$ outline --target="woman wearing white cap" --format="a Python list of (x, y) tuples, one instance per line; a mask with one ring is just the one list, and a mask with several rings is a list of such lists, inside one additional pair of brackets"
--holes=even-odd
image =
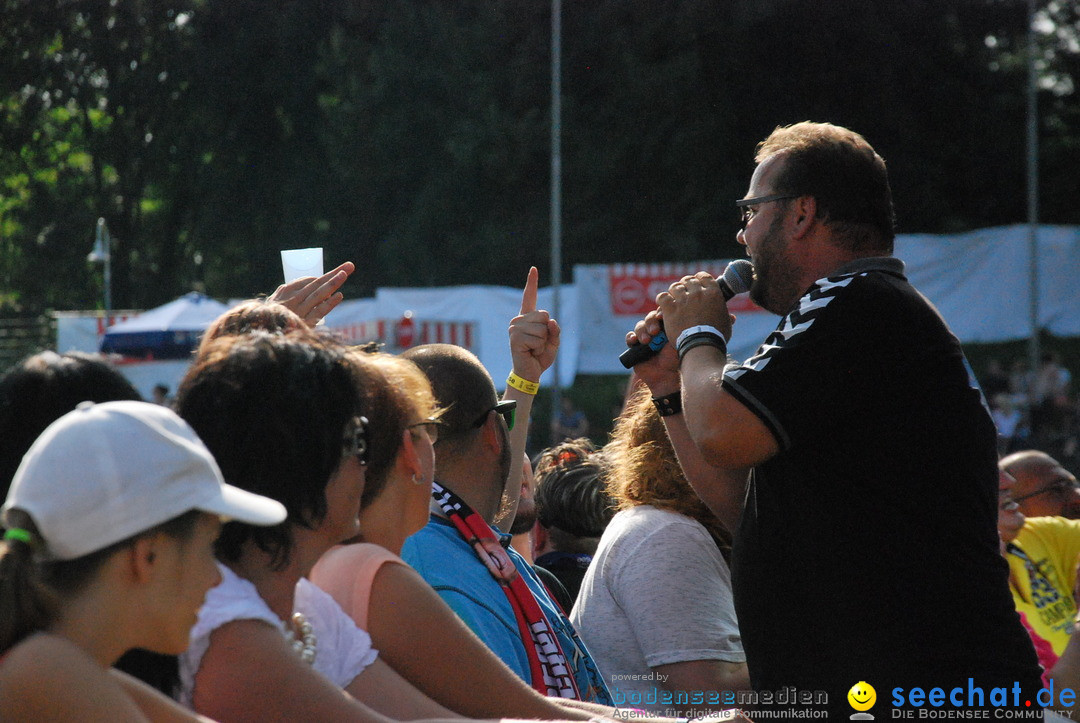
[(211, 551), (223, 517), (255, 525), (277, 524), (286, 510), (277, 502), (226, 485), (210, 453), (186, 423), (165, 407), (137, 401), (85, 403), (50, 425), (26, 453), (3, 506), (4, 537), (0, 557), (0, 720), (186, 720), (192, 715), (161, 694), (109, 666), (133, 647), (177, 655), (187, 647), (189, 632), (207, 590), (220, 580)]

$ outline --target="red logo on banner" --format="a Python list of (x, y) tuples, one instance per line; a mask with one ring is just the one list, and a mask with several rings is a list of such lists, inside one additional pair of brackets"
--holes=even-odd
[(396, 347), (403, 349), (409, 348), (413, 345), (415, 338), (415, 323), (412, 317), (412, 311), (406, 311), (396, 328)]
[[(724, 267), (711, 264), (694, 266), (682, 264), (656, 264), (622, 265), (617, 264), (609, 267), (609, 289), (613, 314), (642, 316), (657, 308), (654, 298), (684, 276), (703, 270), (715, 275), (723, 274)], [(760, 308), (750, 301), (747, 294), (740, 294), (730, 301), (728, 305), (729, 310), (736, 313), (740, 311), (756, 311)]]

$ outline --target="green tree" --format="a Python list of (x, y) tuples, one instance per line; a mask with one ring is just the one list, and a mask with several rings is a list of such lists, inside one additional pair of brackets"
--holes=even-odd
[(170, 203), (154, 193), (162, 156), (168, 153), (167, 137), (175, 128), (173, 112), (184, 91), (185, 46), (188, 39), (184, 21), (191, 3), (154, 0), (118, 3), (105, 0), (4, 0), (0, 44), (4, 65), (0, 90), (4, 109), (0, 166), (5, 178), (1, 222), (8, 251), (5, 272), (11, 283), (6, 302), (40, 308), (87, 306), (94, 273), (85, 263), (97, 217), (105, 217), (114, 237), (114, 306), (144, 305), (180, 288), (172, 247), (177, 233), (149, 233), (148, 218)]
[[(359, 266), (345, 293), (367, 295), (379, 286), (472, 283), (518, 284), (532, 263), (548, 278), (550, 7), (534, 0), (414, 0), (404, 3), (336, 0), (0, 0), (0, 305), (32, 311), (93, 305), (100, 296), (100, 270), (86, 263), (96, 217), (105, 216), (114, 235), (114, 306), (150, 307), (197, 286), (222, 299), (271, 291), (280, 280), (278, 248), (324, 246), (328, 264), (352, 258)], [(889, 161), (901, 232), (945, 232), (1024, 220), (1025, 0), (740, 0), (726, 4), (688, 0), (584, 0), (563, 4), (564, 278), (574, 263), (677, 260), (740, 256), (732, 201), (745, 192), (754, 145), (776, 125), (809, 119), (839, 122), (863, 133)], [(1070, 191), (1080, 138), (1075, 88), (1080, 50), (1076, 4), (1047, 0), (1040, 19), (1042, 219), (1058, 223), (1080, 222)]]

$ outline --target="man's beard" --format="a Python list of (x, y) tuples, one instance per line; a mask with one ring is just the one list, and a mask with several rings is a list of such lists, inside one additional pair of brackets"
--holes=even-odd
[(537, 518), (537, 512), (535, 502), (532, 500), (519, 499), (518, 504), (517, 511), (509, 530), (510, 534), (515, 535), (523, 534), (528, 532), (532, 529)]
[[(499, 509), (492, 524), (498, 525), (509, 516), (511, 509), (515, 507), (508, 494), (506, 485), (512, 462), (509, 434), (500, 424), (500, 437), (502, 445), (499, 461), (499, 474), (500, 496)], [(520, 486), (520, 478), (515, 476), (515, 484)]]
[(799, 290), (791, 288), (795, 286), (790, 260), (783, 258), (787, 255), (788, 245), (783, 233), (783, 216), (778, 214), (770, 224), (764, 237), (752, 257), (754, 268), (754, 277), (749, 294), (752, 301), (762, 308), (780, 316), (788, 312), (794, 299), (789, 298), (792, 293), (797, 294)]

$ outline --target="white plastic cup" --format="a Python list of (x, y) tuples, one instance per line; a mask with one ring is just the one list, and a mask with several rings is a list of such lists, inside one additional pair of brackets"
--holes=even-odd
[(308, 276), (317, 277), (323, 275), (323, 251), (322, 247), (312, 248), (281, 250), (281, 255), (285, 284), (298, 278)]

